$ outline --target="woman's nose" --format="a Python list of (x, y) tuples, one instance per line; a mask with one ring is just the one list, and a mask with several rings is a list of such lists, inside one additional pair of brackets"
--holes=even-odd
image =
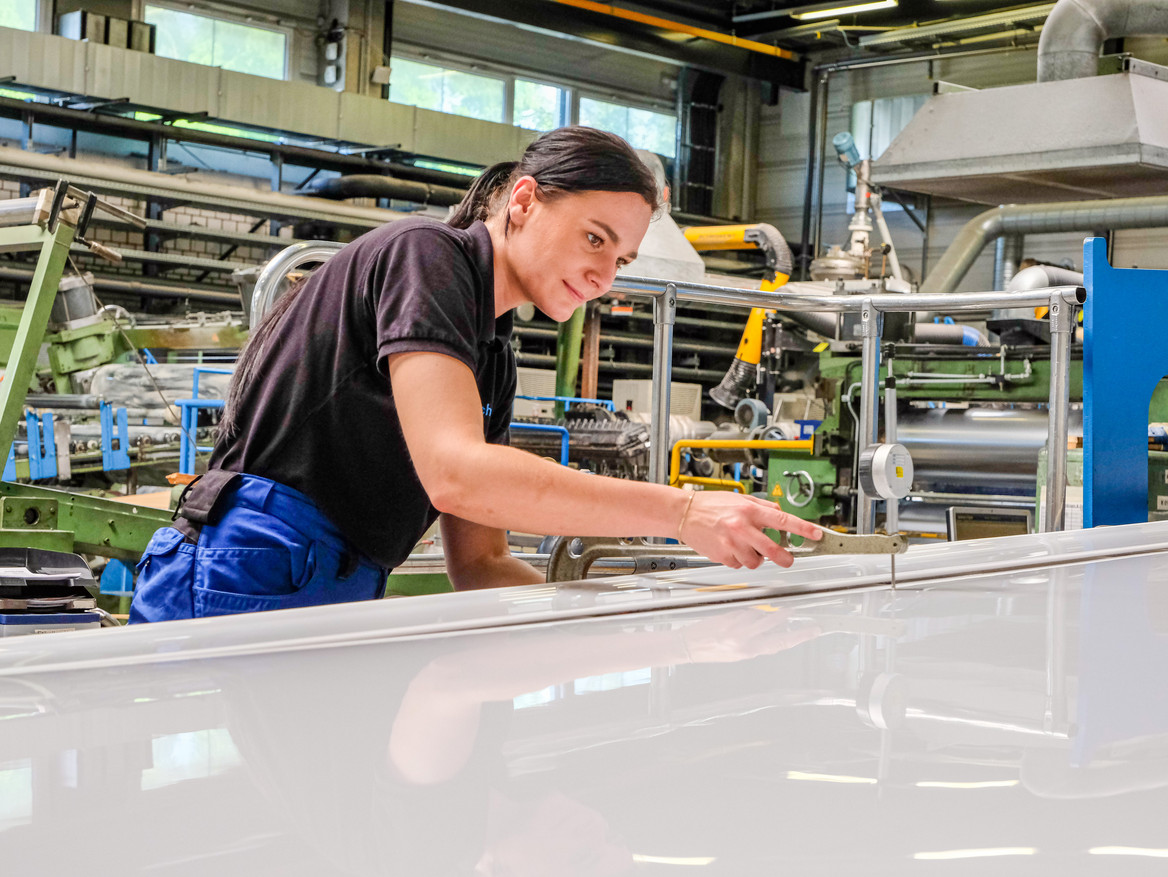
[(617, 267), (615, 260), (612, 262), (607, 262), (602, 265), (593, 266), (588, 275), (588, 280), (595, 288), (598, 293), (602, 294), (610, 290), (616, 275)]

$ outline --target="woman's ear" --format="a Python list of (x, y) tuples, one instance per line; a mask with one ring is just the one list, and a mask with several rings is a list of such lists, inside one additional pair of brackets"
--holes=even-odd
[(524, 176), (514, 183), (507, 207), (511, 225), (522, 225), (537, 199), (538, 184), (534, 177)]

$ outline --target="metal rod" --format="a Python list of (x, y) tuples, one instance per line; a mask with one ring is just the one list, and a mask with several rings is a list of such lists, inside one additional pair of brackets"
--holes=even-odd
[[(828, 110), (828, 103), (830, 84), (830, 71), (824, 71), (821, 75), (819, 117), (816, 124), (815, 143), (816, 192), (812, 233), (811, 259), (818, 257), (821, 246), (823, 209), (824, 178), (826, 163), (825, 155), (827, 138)], [(806, 269), (809, 277), (810, 261)]]
[(652, 384), (653, 399), (649, 464), (650, 480), (655, 483), (668, 484), (670, 402), (671, 390), (673, 333), (676, 316), (677, 294), (675, 284), (668, 283), (661, 294), (655, 296), (653, 305), (654, 323), (654, 350)]
[[(864, 297), (862, 301), (861, 318), (862, 334), (860, 422), (857, 438), (856, 456), (858, 460), (865, 449), (878, 441), (879, 379), (880, 359), (879, 343), (880, 339), (880, 325), (879, 312), (872, 306), (870, 297)], [(875, 513), (874, 498), (867, 495), (859, 481), (856, 486), (858, 502), (856, 525), (856, 532), (862, 535), (875, 533)]]
[(1055, 294), (1051, 294), (1049, 318), (1051, 333), (1051, 354), (1048, 440), (1047, 445), (1046, 501), (1042, 532), (1054, 532), (1063, 530), (1065, 526), (1066, 466), (1069, 396), (1070, 336), (1073, 329), (1074, 306)]
[[(897, 442), (897, 400), (896, 379), (890, 376), (886, 380), (884, 399), (885, 429), (884, 442), (891, 444)], [(899, 498), (886, 498), (885, 533), (893, 534), (899, 531)]]

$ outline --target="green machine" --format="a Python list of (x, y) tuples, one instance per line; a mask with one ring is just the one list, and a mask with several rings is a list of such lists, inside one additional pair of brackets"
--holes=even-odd
[[(1005, 506), (1034, 511), (1043, 473), (1050, 386), (1049, 346), (1039, 343), (986, 346), (885, 341), (881, 349), (880, 386), (885, 388), (882, 408), (895, 410), (894, 438), (911, 452), (915, 468), (913, 492), (899, 504), (899, 529), (913, 534), (944, 535), (946, 509), (952, 506)], [(755, 388), (735, 396), (736, 407), (759, 402), (771, 413), (767, 422), (790, 438), (798, 437), (794, 429), (814, 427), (812, 450), (768, 449), (763, 471), (756, 469), (755, 488), (778, 501), (785, 511), (832, 527), (854, 526), (857, 476), (855, 453), (861, 370), (860, 343), (837, 340), (815, 342), (776, 314), (768, 317), (767, 338)], [(1154, 450), (1150, 455), (1149, 515), (1168, 514), (1168, 494), (1163, 455)], [(1082, 349), (1072, 345), (1070, 389), (1072, 435), (1081, 433)], [(1149, 424), (1168, 423), (1168, 383), (1162, 382), (1150, 401)], [(812, 421), (783, 417), (788, 408), (817, 411)], [(1068, 456), (1072, 477), (1077, 453), (1072, 447)], [(882, 440), (887, 440), (887, 419), (882, 420)]]
[[(6, 359), (4, 378), (0, 383), (0, 448), (12, 448), (43, 343), (48, 341), (54, 381), (64, 380), (72, 369), (116, 356), (116, 343), (105, 319), (94, 320), (87, 330), (45, 335), (72, 244), (77, 241), (99, 252), (105, 248), (84, 239), (88, 221), (95, 209), (103, 209), (130, 222), (141, 223), (139, 219), (63, 182), (32, 197), (0, 202), (0, 253), (36, 253), (35, 268), (24, 305), (0, 308), (0, 348)], [(166, 511), (7, 480), (0, 484), (0, 551), (23, 551), (43, 566), (46, 552), (70, 553), (77, 552), (134, 562), (155, 530), (170, 521)], [(32, 456), (13, 467), (18, 477), (27, 475), (35, 460)], [(17, 595), (0, 593), (6, 608), (20, 602)]]

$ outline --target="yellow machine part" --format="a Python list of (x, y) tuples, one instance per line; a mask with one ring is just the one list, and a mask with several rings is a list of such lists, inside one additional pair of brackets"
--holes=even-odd
[(755, 226), (743, 223), (742, 225), (708, 226), (694, 226), (685, 228), (684, 233), (687, 240), (698, 250), (719, 250), (756, 248), (757, 244), (745, 239), (745, 234)]

